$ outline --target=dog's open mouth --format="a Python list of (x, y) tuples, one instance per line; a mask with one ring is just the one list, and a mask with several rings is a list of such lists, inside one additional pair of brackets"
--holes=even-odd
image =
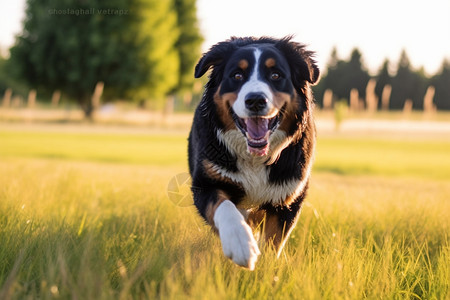
[(269, 138), (271, 133), (276, 129), (280, 122), (281, 116), (280, 111), (275, 117), (269, 118), (261, 117), (257, 117), (241, 118), (235, 114), (231, 108), (232, 115), (237, 127), (239, 128), (246, 138), (247, 142), (247, 148), (250, 154), (258, 156), (264, 156), (268, 154), (269, 148)]

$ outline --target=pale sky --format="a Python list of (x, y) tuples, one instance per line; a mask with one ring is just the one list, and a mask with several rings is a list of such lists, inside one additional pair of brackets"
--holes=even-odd
[[(231, 36), (259, 36), (263, 35), (281, 37), (291, 34), (295, 34), (295, 40), (309, 45), (309, 49), (316, 51), (319, 64), (323, 68), (329, 58), (332, 47), (336, 45), (340, 58), (348, 58), (353, 47), (358, 47), (363, 54), (364, 62), (373, 74), (387, 57), (396, 65), (402, 49), (406, 49), (412, 64), (416, 68), (424, 66), (427, 73), (432, 74), (438, 71), (444, 58), (450, 59), (450, 0), (380, 0), (374, 1), (352, 0), (297, 0), (197, 0), (198, 14), (201, 29), (205, 39), (203, 51), (207, 50), (210, 46)], [(14, 35), (21, 31), (25, 0), (0, 0), (0, 46), (4, 52), (14, 41)]]

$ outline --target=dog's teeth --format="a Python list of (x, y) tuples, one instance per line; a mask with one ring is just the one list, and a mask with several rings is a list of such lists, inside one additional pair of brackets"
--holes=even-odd
[(257, 143), (261, 143), (267, 141), (263, 138), (262, 138), (258, 140), (250, 139), (248, 139), (252, 142)]
[(248, 140), (249, 141), (253, 143), (263, 143), (267, 142), (269, 134), (267, 134), (262, 138), (257, 140), (250, 137), (251, 136), (247, 133), (246, 135)]

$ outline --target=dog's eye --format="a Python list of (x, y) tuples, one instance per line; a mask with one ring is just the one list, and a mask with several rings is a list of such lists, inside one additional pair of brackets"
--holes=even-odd
[(281, 74), (277, 72), (273, 72), (272, 74), (271, 72), (270, 79), (275, 81), (280, 79), (281, 78)]
[(242, 73), (238, 72), (234, 73), (233, 77), (232, 75), (233, 79), (234, 79), (238, 81), (240, 81), (244, 79), (244, 77)]

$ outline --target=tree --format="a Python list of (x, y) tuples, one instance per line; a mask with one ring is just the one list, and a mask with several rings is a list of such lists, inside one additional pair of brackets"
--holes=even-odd
[(431, 79), (431, 84), (435, 87), (435, 91), (434, 102), (437, 109), (442, 110), (450, 110), (450, 61), (444, 59), (440, 72)]
[(385, 59), (381, 68), (376, 77), (377, 82), (375, 88), (375, 93), (379, 100), (378, 103), (379, 108), (381, 105), (382, 94), (385, 87), (392, 84), (392, 78), (390, 74), (389, 73), (389, 60)]
[(193, 71), (194, 73), (194, 67), (199, 57), (201, 45), (203, 39), (200, 33), (197, 21), (196, 0), (175, 0), (175, 9), (178, 15), (177, 21), (180, 32), (176, 45), (179, 52), (180, 61), (179, 72), (179, 77), (178, 84), (175, 91), (182, 92), (186, 90), (191, 90), (194, 80)]
[(428, 88), (430, 84), (430, 80), (426, 75), (424, 67), (423, 66), (418, 69), (418, 70), (414, 72), (414, 84), (412, 88), (413, 92), (413, 98), (412, 96), (413, 104), (413, 108), (420, 110), (424, 110), (424, 99), (427, 89)]
[[(106, 16), (97, 13), (97, 9), (107, 8), (91, 3), (66, 0), (61, 1), (53, 0), (45, 2), (34, 0), (27, 1), (26, 17), (22, 34), (16, 39), (16, 44), (11, 50), (11, 69), (15, 70), (17, 75), (29, 83), (31, 87), (43, 89), (61, 89), (68, 97), (75, 98), (82, 107), (86, 115), (90, 116), (92, 109), (90, 98), (95, 86), (98, 81), (104, 81), (107, 86), (114, 86), (119, 89), (122, 80), (118, 78), (130, 67), (127, 60), (127, 48), (129, 38), (119, 29), (124, 23), (124, 18), (117, 15)], [(126, 9), (124, 1), (115, 0), (111, 5), (119, 9)], [(113, 30), (118, 30), (114, 35)], [(91, 7), (95, 7), (92, 13)], [(132, 66), (132, 70), (137, 71)]]
[(365, 98), (366, 94), (366, 88), (370, 77), (367, 70), (363, 64), (362, 54), (359, 50), (355, 48), (351, 54), (350, 60), (346, 67), (346, 80), (349, 91), (353, 88), (357, 89), (361, 98)]
[[(337, 49), (336, 47), (333, 47), (330, 57), (325, 70), (321, 70), (321, 78), (318, 83), (317, 85), (312, 86), (312, 89), (314, 93), (315, 99), (320, 106), (323, 106), (323, 98), (326, 90), (329, 88), (333, 81), (333, 72), (337, 67), (339, 60)], [(330, 78), (330, 70), (334, 70), (332, 71), (331, 72), (332, 74)]]
[(322, 93), (327, 89), (331, 89), (335, 98), (340, 99), (349, 99), (351, 90), (355, 88), (357, 89), (361, 98), (365, 97), (365, 90), (370, 77), (362, 61), (362, 54), (356, 47), (352, 52), (349, 60), (345, 61), (338, 59), (337, 50), (334, 48), (331, 55), (331, 58), (328, 64), (328, 71), (319, 84), (318, 91)]
[(343, 98), (348, 99), (350, 90), (347, 91), (347, 88), (343, 86), (343, 78), (345, 70), (345, 66), (346, 62), (338, 58), (337, 48), (333, 48), (330, 59), (328, 65), (328, 70), (326, 76), (322, 80), (323, 86), (323, 90), (330, 89), (332, 90), (334, 95), (339, 99)]
[(139, 100), (153, 98), (162, 98), (177, 86), (180, 67), (180, 61), (179, 54), (175, 46), (179, 36), (179, 29), (177, 26), (177, 14), (173, 7), (173, 1), (149, 0), (133, 0), (131, 6), (131, 11), (138, 16), (138, 21), (135, 29), (131, 31), (137, 33), (134, 37), (131, 32), (131, 37), (135, 39), (136, 43), (135, 47), (142, 49), (139, 53), (135, 63), (140, 64), (141, 70), (145, 75), (142, 82), (136, 88), (129, 91), (128, 96)]
[[(70, 0), (50, 0), (46, 1), (28, 0), (24, 28), (11, 51), (10, 67), (18, 77), (22, 78), (34, 88), (49, 90), (60, 89), (67, 97), (75, 99), (82, 107), (87, 117), (91, 117), (92, 111), (91, 95), (97, 82), (102, 81), (105, 85), (105, 96), (110, 98), (117, 97), (126, 97), (138, 100), (153, 98), (161, 98), (177, 88), (180, 81), (180, 70), (187, 67), (181, 65), (180, 52), (186, 53), (190, 51), (192, 55), (198, 55), (198, 49), (193, 49), (189, 44), (179, 40), (181, 30), (178, 26), (178, 16), (173, 1), (147, 0), (112, 0), (107, 2), (99, 0), (88, 1)], [(177, 45), (186, 46), (182, 51), (177, 49)]]
[(423, 100), (427, 86), (427, 80), (423, 68), (416, 72), (412, 70), (409, 59), (405, 50), (402, 50), (398, 66), (397, 73), (392, 80), (392, 91), (390, 105), (390, 109), (402, 109), (406, 100), (412, 100), (414, 109), (423, 109)]
[(9, 71), (7, 67), (7, 62), (8, 62), (0, 53), (0, 107), (1, 105), (2, 98), (4, 95), (6, 90), (10, 88), (14, 91), (15, 95), (19, 95), (23, 97), (26, 97), (28, 90), (26, 86), (22, 83), (18, 82), (11, 77), (9, 73)]

